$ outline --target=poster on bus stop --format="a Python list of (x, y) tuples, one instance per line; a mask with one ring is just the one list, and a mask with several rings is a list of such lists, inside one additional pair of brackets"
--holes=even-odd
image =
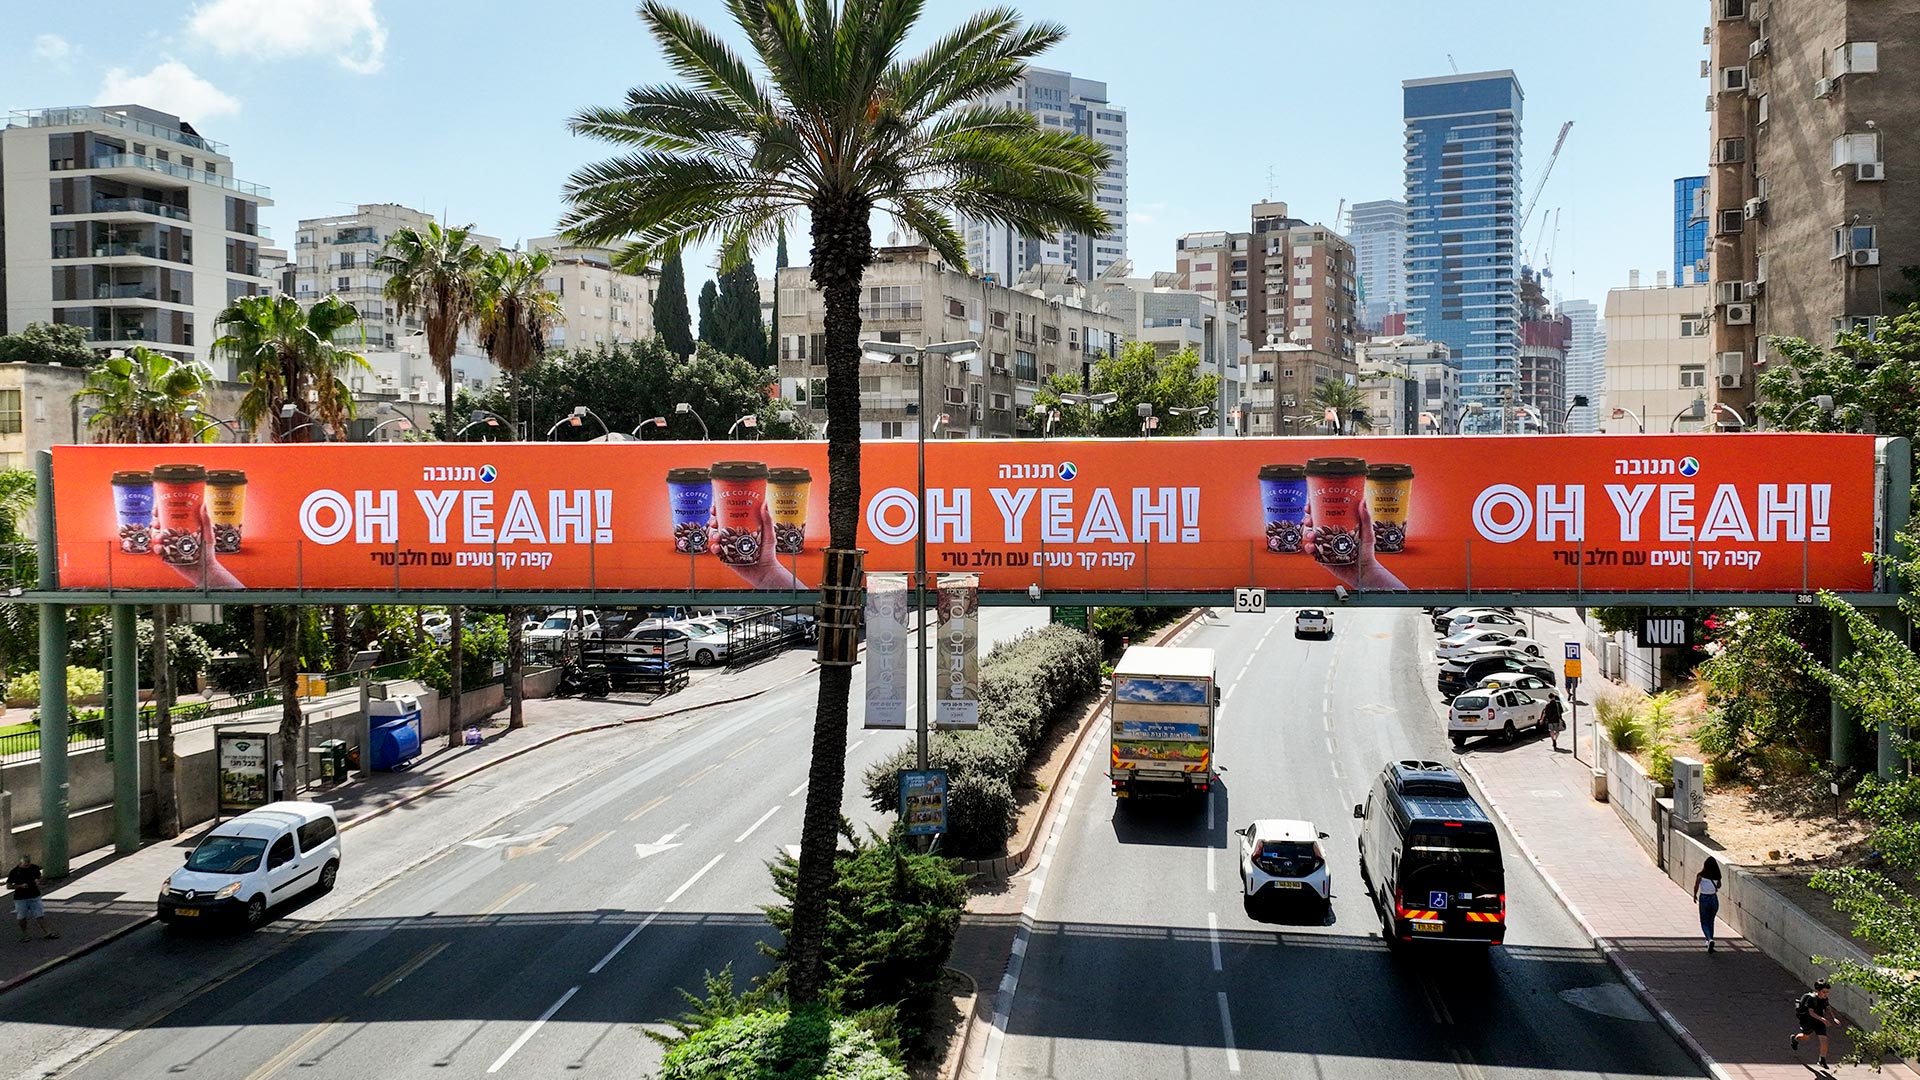
[[(1871, 591), (1877, 493), (1873, 436), (1811, 433), (936, 441), (926, 447), (926, 492), (918, 493), (912, 441), (870, 441), (863, 447), (858, 541), (869, 572), (911, 572), (922, 523), (931, 572), (978, 574), (982, 590), (1049, 594), (1223, 591), (1246, 586), (1274, 591), (1755, 592)], [(828, 485), (824, 442), (62, 445), (52, 450), (60, 587), (77, 590), (184, 590), (215, 595), (251, 589), (363, 590), (376, 595), (447, 590), (812, 591), (822, 578)]]
[(979, 723), (978, 616), (979, 578), (974, 575), (943, 575), (938, 579), (937, 596), (938, 630), (934, 661), (937, 667), (935, 726), (942, 730), (963, 730), (977, 728)]
[(912, 676), (909, 671), (909, 633), (907, 617), (910, 602), (906, 574), (868, 574), (865, 613), (866, 637), (865, 664), (866, 703), (864, 729), (900, 730), (905, 728)]
[(270, 756), (270, 736), (264, 733), (229, 730), (219, 730), (216, 735), (217, 815), (222, 818), (238, 815), (265, 805), (272, 800), (267, 786)]

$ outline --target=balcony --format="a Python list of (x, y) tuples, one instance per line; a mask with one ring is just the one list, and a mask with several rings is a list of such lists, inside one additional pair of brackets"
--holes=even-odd
[(112, 127), (149, 137), (165, 140), (220, 155), (226, 155), (228, 145), (192, 134), (94, 108), (82, 107), (65, 107), (36, 110), (18, 110), (11, 113), (7, 127), (78, 127), (99, 126)]
[(138, 283), (114, 285), (102, 284), (95, 285), (94, 298), (98, 300), (133, 299), (158, 302), (157, 287), (151, 284)]
[(140, 213), (183, 221), (191, 220), (186, 208), (152, 200), (133, 198), (117, 198), (101, 197), (93, 199), (91, 213), (97, 214), (120, 213)]
[(165, 258), (155, 245), (124, 242), (115, 242), (95, 245), (91, 252), (91, 256), (96, 258), (119, 257), (141, 257), (155, 259)]
[(96, 156), (89, 161), (87, 168), (97, 170), (129, 168), (161, 173), (183, 181), (202, 183), (261, 199), (271, 199), (270, 188), (250, 183), (228, 176), (203, 172), (171, 162), (164, 162), (144, 156), (122, 153)]

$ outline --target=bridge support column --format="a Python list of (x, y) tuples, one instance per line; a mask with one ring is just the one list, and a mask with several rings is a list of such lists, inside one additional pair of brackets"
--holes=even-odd
[(41, 806), (41, 837), (38, 861), (47, 877), (55, 880), (67, 874), (70, 860), (68, 827), (70, 807), (68, 756), (69, 728), (66, 668), (68, 645), (64, 604), (42, 604), (38, 606), (39, 630), (39, 669), (40, 675), (39, 734)]
[(114, 800), (114, 835), (116, 852), (125, 854), (138, 850), (140, 838), (140, 816), (138, 682), (137, 642), (135, 628), (136, 607), (129, 604), (117, 604), (112, 609), (110, 734), (108, 744), (113, 774)]

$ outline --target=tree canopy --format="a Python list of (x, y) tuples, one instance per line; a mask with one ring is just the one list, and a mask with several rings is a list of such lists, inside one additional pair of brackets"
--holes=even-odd
[(87, 367), (98, 361), (99, 355), (85, 345), (86, 333), (83, 327), (67, 324), (30, 322), (19, 332), (0, 336), (0, 363), (22, 362), (44, 364), (56, 363), (72, 367)]
[(655, 334), (662, 339), (675, 356), (684, 357), (693, 354), (695, 345), (688, 303), (684, 271), (680, 256), (677, 251), (662, 262), (653, 307), (653, 319)]
[(1165, 436), (1195, 435), (1212, 427), (1213, 416), (1197, 414), (1175, 415), (1170, 409), (1217, 408), (1218, 376), (1200, 374), (1198, 357), (1191, 349), (1162, 357), (1149, 342), (1127, 342), (1117, 354), (1096, 360), (1090, 375), (1090, 391), (1094, 394), (1115, 393), (1116, 399), (1112, 404), (1070, 403), (1062, 396), (1082, 393), (1081, 379), (1066, 373), (1052, 375), (1035, 395), (1032, 412), (1036, 435), (1045, 429), (1044, 410), (1058, 409), (1061, 415), (1051, 428), (1052, 436), (1139, 437), (1142, 433), (1137, 408), (1140, 403), (1151, 403), (1160, 422), (1155, 434)]

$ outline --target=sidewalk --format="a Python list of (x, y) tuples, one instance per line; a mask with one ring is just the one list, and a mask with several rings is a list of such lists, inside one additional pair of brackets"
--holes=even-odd
[[(1694, 899), (1659, 870), (1609, 806), (1591, 800), (1591, 768), (1539, 741), (1527, 741), (1504, 753), (1470, 753), (1460, 758), (1531, 861), (1601, 951), (1692, 1053), (1722, 1080), (1786, 1080), (1804, 1077), (1816, 1054), (1809, 1044), (1796, 1055), (1787, 1049), (1787, 1037), (1794, 1029), (1792, 1001), (1807, 989), (1754, 946), (1720, 925), (1716, 953), (1705, 953)], [(1915, 1072), (1895, 1063), (1884, 1072), (1897, 1080), (1912, 1080)], [(1835, 1037), (1829, 1059), (1837, 1062), (1848, 1050), (1847, 1039)], [(1583, 708), (1579, 733), (1584, 758), (1591, 736)]]
[[(715, 673), (676, 693), (653, 701), (622, 695), (599, 701), (565, 698), (532, 699), (524, 703), (522, 730), (508, 730), (504, 708), (480, 723), (486, 740), (480, 746), (448, 748), (440, 738), (410, 768), (300, 792), (299, 798), (335, 805), (343, 828), (349, 829), (436, 792), (471, 775), (569, 736), (652, 720), (756, 696), (810, 673), (815, 667), (811, 650), (790, 650), (747, 669)], [(109, 847), (74, 858), (70, 873), (46, 891), (48, 922), (61, 938), (22, 943), (0, 939), (0, 993), (151, 922), (160, 881), (175, 869), (211, 822), (196, 824), (174, 840), (151, 842), (129, 855), (116, 856)]]

